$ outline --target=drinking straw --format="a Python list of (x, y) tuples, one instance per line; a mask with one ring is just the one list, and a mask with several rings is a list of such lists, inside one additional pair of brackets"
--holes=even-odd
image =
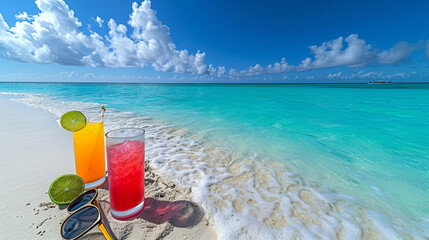
[(100, 113), (99, 116), (101, 117), (101, 121), (104, 122), (104, 114), (106, 111), (106, 109), (103, 104), (100, 109)]

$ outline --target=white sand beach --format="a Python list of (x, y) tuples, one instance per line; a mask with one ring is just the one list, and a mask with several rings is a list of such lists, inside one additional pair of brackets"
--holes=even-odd
[[(49, 112), (31, 107), (9, 100), (20, 96), (0, 95), (0, 108), (1, 112), (0, 123), (0, 177), (1, 183), (0, 213), (2, 217), (0, 221), (0, 239), (60, 239), (60, 223), (68, 214), (65, 208), (52, 203), (47, 193), (51, 182), (56, 178), (67, 173), (75, 173), (72, 135), (57, 125), (57, 117)], [(217, 239), (217, 231), (209, 221), (209, 217), (195, 204), (190, 202), (189, 189), (180, 186), (160, 176), (146, 164), (146, 185), (145, 194), (147, 203), (145, 208), (138, 217), (130, 221), (118, 221), (112, 218), (109, 212), (109, 198), (106, 184), (100, 188), (98, 200), (109, 222), (105, 223), (113, 232), (116, 239)], [(94, 229), (81, 239), (105, 239), (98, 229)], [(157, 207), (172, 210), (157, 215)]]

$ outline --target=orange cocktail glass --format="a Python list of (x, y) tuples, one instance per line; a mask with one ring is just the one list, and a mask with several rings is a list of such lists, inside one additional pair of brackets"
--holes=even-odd
[(76, 171), (77, 175), (83, 179), (85, 183), (85, 189), (97, 187), (104, 183), (106, 174), (105, 165), (104, 133), (104, 126), (103, 122), (88, 122), (84, 128), (78, 131), (73, 133), (74, 147)]

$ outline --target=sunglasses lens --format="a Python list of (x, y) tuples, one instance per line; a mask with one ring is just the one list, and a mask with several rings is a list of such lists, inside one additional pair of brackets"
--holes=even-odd
[(71, 212), (75, 211), (75, 210), (84, 205), (88, 203), (93, 199), (96, 194), (96, 191), (94, 190), (90, 190), (82, 194), (72, 201), (68, 206), (68, 211)]
[(61, 230), (62, 237), (65, 239), (72, 239), (78, 236), (93, 226), (97, 222), (99, 215), (98, 209), (94, 206), (87, 206), (74, 213), (67, 218), (62, 225)]

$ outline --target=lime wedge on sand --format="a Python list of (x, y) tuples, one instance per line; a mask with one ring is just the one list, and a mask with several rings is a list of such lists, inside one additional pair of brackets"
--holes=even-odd
[(86, 126), (86, 118), (83, 113), (82, 113), (78, 111), (70, 111), (65, 113), (61, 116), (60, 123), (63, 128), (69, 131), (74, 132), (78, 131), (82, 129)]
[(83, 179), (76, 175), (72, 174), (68, 174), (61, 176), (56, 179), (52, 182), (48, 192), (50, 199), (55, 203), (59, 205), (63, 204), (67, 204), (71, 202), (75, 198), (81, 194), (84, 190), (85, 185)]

